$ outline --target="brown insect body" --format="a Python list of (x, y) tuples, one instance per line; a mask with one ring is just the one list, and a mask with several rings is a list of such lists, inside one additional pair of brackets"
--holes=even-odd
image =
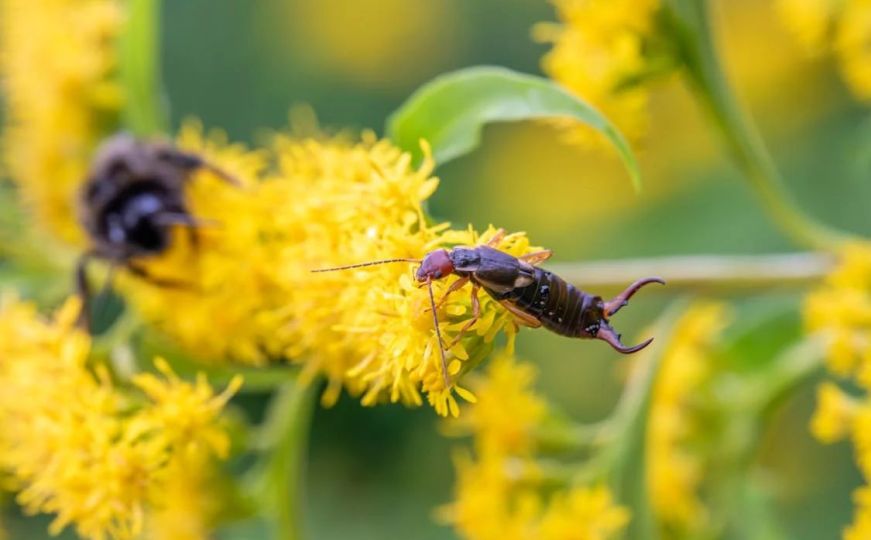
[[(609, 324), (608, 319), (628, 302), (629, 298), (642, 287), (650, 283), (665, 283), (661, 278), (647, 278), (635, 282), (612, 301), (606, 302), (600, 297), (583, 292), (553, 273), (487, 245), (470, 248), (457, 248), (432, 252), (425, 257), (417, 273), (418, 282), (453, 273), (481, 288), (515, 314), (523, 324), (533, 327), (542, 326), (560, 335), (569, 337), (603, 339), (620, 353), (633, 353), (652, 343), (652, 338), (631, 348), (621, 344), (620, 337)], [(549, 251), (531, 255), (533, 260), (543, 260), (551, 256)]]

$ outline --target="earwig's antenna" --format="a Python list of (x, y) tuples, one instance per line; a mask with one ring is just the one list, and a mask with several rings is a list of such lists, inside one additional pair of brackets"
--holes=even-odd
[(423, 261), (419, 259), (401, 258), (396, 258), (394, 259), (388, 259), (368, 262), (349, 265), (337, 267), (317, 269), (310, 270), (314, 273), (336, 271), (371, 266), (390, 263), (405, 262), (416, 263), (420, 263)]
[(440, 330), (436, 310), (432, 285), (432, 278), (428, 276), (426, 283), (428, 288), (432, 311), (435, 329), (437, 336), (439, 348), (441, 356), (441, 361), (444, 380), (445, 385), (445, 389), (450, 388), (450, 381), (445, 353), (445, 349)]

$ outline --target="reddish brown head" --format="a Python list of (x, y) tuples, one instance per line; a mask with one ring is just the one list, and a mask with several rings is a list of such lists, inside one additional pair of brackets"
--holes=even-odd
[(429, 253), (425, 256), (416, 274), (416, 279), (420, 282), (425, 282), (429, 280), (436, 280), (447, 276), (454, 272), (454, 265), (447, 250), (441, 249)]

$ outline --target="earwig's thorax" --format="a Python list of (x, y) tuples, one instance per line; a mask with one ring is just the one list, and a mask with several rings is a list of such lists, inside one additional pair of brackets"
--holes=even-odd
[(428, 280), (436, 280), (447, 276), (454, 272), (455, 268), (448, 251), (444, 249), (440, 249), (429, 253), (425, 256), (416, 274), (416, 279), (420, 282), (424, 282)]

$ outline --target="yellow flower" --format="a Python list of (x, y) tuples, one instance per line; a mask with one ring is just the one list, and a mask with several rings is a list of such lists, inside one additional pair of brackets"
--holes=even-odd
[(208, 540), (213, 537), (212, 532), (217, 515), (221, 508), (220, 501), (216, 495), (213, 463), (207, 460), (175, 460), (167, 470), (159, 501), (155, 502), (145, 521), (144, 536), (145, 540)]
[[(535, 36), (542, 41), (554, 42), (553, 49), (546, 54), (542, 61), (544, 71), (553, 79), (596, 107), (631, 139), (637, 139), (646, 132), (648, 119), (646, 113), (648, 94), (641, 80), (649, 73), (656, 70), (655, 63), (662, 60), (650, 57), (649, 41), (655, 31), (654, 15), (659, 8), (659, 0), (554, 0), (560, 25), (542, 24), (535, 27)], [(571, 131), (572, 137), (582, 142), (591, 141), (591, 130)]]
[(453, 525), (461, 537), (471, 540), (604, 540), (620, 536), (629, 521), (629, 510), (618, 505), (607, 487), (600, 485), (574, 485), (556, 488), (546, 480), (544, 471), (537, 461), (537, 432), (552, 419), (546, 401), (532, 390), (534, 371), (530, 365), (517, 362), (510, 349), (500, 353), (488, 366), (486, 377), (478, 376), (472, 381), (478, 399), (461, 418), (448, 424), (451, 428), (473, 435), (476, 457), (464, 456), (457, 460), (457, 477), (454, 502), (442, 510), (442, 517)]
[(813, 55), (831, 51), (837, 56), (841, 69), (849, 87), (858, 98), (864, 100), (871, 100), (871, 0), (779, 0), (778, 6), (781, 17), (803, 46)]
[(477, 402), (457, 423), (458, 427), (466, 432), (475, 433), (478, 450), (481, 454), (506, 453), (513, 455), (529, 455), (534, 449), (534, 432), (543, 419), (548, 409), (543, 399), (529, 390), (535, 377), (535, 368), (530, 364), (518, 364), (509, 351), (504, 351), (489, 361), (487, 381), (476, 388)]
[(852, 524), (844, 530), (843, 540), (864, 540), (871, 537), (871, 488), (866, 486), (855, 491), (853, 497), (857, 509), (853, 524)]
[[(813, 435), (822, 442), (831, 443), (849, 437), (855, 449), (855, 457), (866, 483), (871, 482), (871, 371), (871, 243), (855, 243), (844, 248), (837, 266), (817, 289), (808, 295), (804, 309), (805, 324), (809, 332), (821, 333), (829, 339), (827, 358), (829, 369), (834, 376), (852, 378), (864, 392), (861, 396), (850, 396), (831, 382), (823, 383), (818, 390), (818, 404), (810, 425)], [(856, 507), (853, 524), (844, 531), (843, 538), (847, 540), (866, 538), (871, 532), (871, 490), (867, 485), (854, 492)]]
[(871, 244), (857, 243), (845, 247), (840, 256), (840, 262), (834, 271), (825, 279), (823, 284), (810, 294), (805, 301), (804, 312), (805, 325), (810, 332), (820, 332), (828, 338), (828, 366), (835, 374), (841, 376), (855, 376), (860, 384), (867, 389), (871, 387)]
[(687, 530), (694, 530), (703, 524), (706, 518), (706, 510), (698, 494), (704, 464), (701, 457), (693, 454), (689, 447), (693, 433), (694, 413), (692, 406), (694, 398), (711, 374), (710, 350), (728, 321), (726, 306), (720, 303), (700, 303), (690, 307), (676, 323), (674, 333), (664, 353), (653, 397), (648, 436), (648, 480), (655, 510), (661, 521), (671, 526)]
[(830, 443), (838, 441), (849, 435), (856, 412), (857, 404), (855, 400), (847, 395), (833, 383), (827, 382), (820, 385), (817, 396), (818, 404), (810, 424), (813, 435), (819, 440), (826, 443)]
[[(343, 386), (369, 406), (384, 401), (419, 405), (422, 391), (440, 415), (456, 415), (459, 411), (454, 393), (471, 400), (471, 394), (456, 385), (457, 378), (483, 360), (498, 332), (514, 325), (512, 316), (484, 293), (479, 294), (482, 315), (466, 336), (451, 347), (447, 358), (451, 384), (446, 388), (428, 291), (413, 279), (414, 263), (388, 264), (345, 271), (313, 273), (315, 269), (390, 258), (420, 258), (430, 251), (459, 244), (476, 245), (492, 239), (497, 232), (492, 227), (480, 235), (472, 230), (449, 230), (446, 225), (429, 225), (422, 206), (437, 186), (430, 157), (415, 170), (408, 155), (368, 132), (357, 141), (346, 137), (302, 139), (279, 135), (259, 154), (226, 144), (220, 136), (205, 139), (199, 127), (190, 124), (180, 133), (180, 146), (200, 153), (244, 182), (241, 190), (202, 173), (190, 183), (189, 197), (194, 215), (212, 225), (202, 229), (198, 248), (192, 248), (182, 233), (169, 253), (147, 263), (150, 274), (191, 284), (186, 287), (166, 288), (130, 278), (122, 286), (141, 315), (205, 361), (231, 360), (256, 365), (283, 359), (302, 364), (304, 376), (326, 375), (329, 383), (323, 402), (334, 402)], [(449, 346), (472, 315), (469, 285), (451, 295), (438, 314), (444, 343)], [(496, 246), (516, 256), (533, 250), (524, 234), (508, 234)], [(433, 283), (436, 298), (441, 298), (454, 276)], [(267, 173), (266, 162), (275, 164)]]
[(70, 299), (51, 321), (41, 319), (33, 305), (6, 298), (0, 307), (0, 384), (5, 389), (0, 396), (0, 468), (9, 475), (18, 494), (17, 499), (27, 512), (57, 514), (49, 529), (53, 534), (72, 524), (80, 536), (94, 540), (135, 538), (141, 533), (147, 511), (163, 496), (168, 474), (176, 467), (184, 467), (191, 459), (227, 451), (224, 436), (217, 431), (219, 411), (239, 383), (235, 381), (225, 393), (216, 396), (202, 383), (192, 386), (177, 379), (164, 364), (157, 362), (167, 380), (145, 375), (138, 381), (149, 399), (143, 404), (132, 394), (115, 387), (107, 371), (99, 366), (92, 371), (89, 363), (90, 339), (74, 326), (80, 303)]
[(76, 220), (74, 203), (78, 188), (84, 180), (92, 150), (119, 111), (122, 100), (120, 89), (115, 80), (116, 66), (115, 42), (123, 26), (123, 13), (116, 0), (1, 0), (0, 5), (0, 75), (6, 103), (3, 156), (11, 176), (19, 185), (24, 198), (40, 224), (66, 241), (78, 243), (83, 239)]
[(630, 515), (627, 509), (616, 505), (611, 493), (604, 485), (587, 488), (574, 488), (567, 493), (554, 496), (542, 519), (540, 536), (540, 540), (603, 540), (614, 537), (622, 532), (630, 520)]

